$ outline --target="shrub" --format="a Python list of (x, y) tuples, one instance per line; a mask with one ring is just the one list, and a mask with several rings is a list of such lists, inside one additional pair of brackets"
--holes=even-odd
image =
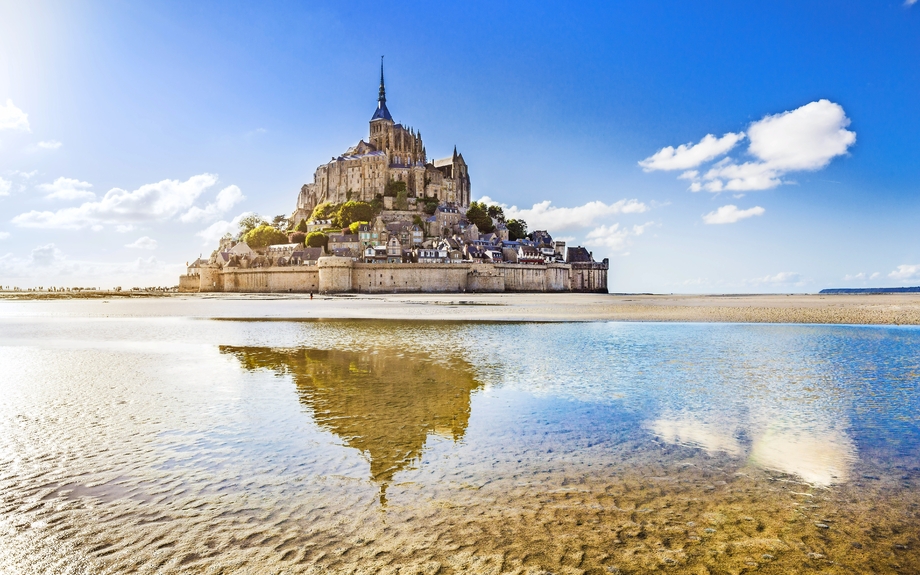
[(408, 192), (404, 189), (397, 192), (396, 198), (394, 202), (394, 207), (398, 210), (408, 210)]
[(302, 218), (295, 228), (296, 231), (305, 233), (308, 231), (308, 227), (305, 220), (303, 219)]
[(407, 192), (407, 186), (405, 182), (401, 181), (391, 181), (386, 184), (384, 192), (384, 197), (397, 197), (400, 192)]
[(306, 245), (310, 247), (321, 247), (325, 249), (328, 243), (328, 236), (321, 232), (312, 232), (306, 235)]
[(289, 243), (304, 244), (306, 237), (306, 233), (300, 231), (296, 231), (288, 235)]

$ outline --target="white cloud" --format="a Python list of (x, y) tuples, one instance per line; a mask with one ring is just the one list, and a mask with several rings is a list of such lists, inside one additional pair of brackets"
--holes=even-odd
[(183, 222), (206, 221), (215, 219), (232, 208), (236, 204), (245, 199), (245, 197), (236, 185), (232, 185), (223, 189), (218, 193), (214, 202), (209, 204), (204, 208), (193, 206), (184, 214), (179, 218)]
[(4, 179), (0, 177), (0, 196), (4, 196), (9, 195), (10, 190), (12, 186), (12, 182)]
[(888, 274), (890, 278), (903, 281), (912, 280), (920, 280), (920, 264), (915, 265), (899, 265), (897, 269)]
[(757, 206), (744, 210), (740, 210), (736, 205), (725, 205), (703, 216), (703, 218), (706, 224), (725, 224), (734, 223), (743, 219), (761, 215), (765, 212), (764, 208)]
[(131, 243), (124, 245), (128, 248), (138, 249), (153, 250), (157, 248), (157, 241), (147, 236), (144, 236)]
[(772, 276), (767, 276), (750, 280), (745, 283), (760, 284), (771, 284), (775, 285), (784, 284), (795, 284), (800, 285), (803, 283), (801, 274), (792, 272), (781, 272)]
[(73, 200), (82, 200), (95, 198), (95, 194), (87, 189), (93, 186), (87, 182), (82, 182), (76, 179), (59, 177), (52, 183), (48, 183), (37, 186), (40, 190), (47, 192), (46, 199)]
[(59, 249), (57, 249), (54, 243), (44, 245), (34, 248), (31, 252), (30, 258), (33, 264), (40, 267), (48, 267), (63, 259), (63, 257)]
[(231, 221), (219, 221), (214, 223), (207, 228), (196, 233), (197, 236), (201, 237), (206, 245), (212, 245), (216, 246), (220, 239), (226, 234), (235, 234), (239, 229), (239, 225), (242, 219), (254, 213), (252, 212), (243, 212), (237, 216)]
[(794, 110), (766, 117), (750, 126), (748, 130), (750, 141), (748, 151), (762, 161), (779, 170), (818, 170), (828, 165), (832, 158), (846, 153), (848, 148), (856, 142), (856, 133), (845, 129), (850, 123), (841, 105), (822, 99)]
[(507, 219), (522, 219), (526, 221), (530, 230), (570, 230), (574, 228), (582, 228), (592, 226), (596, 220), (612, 215), (642, 213), (648, 211), (648, 206), (636, 199), (620, 200), (611, 204), (606, 204), (601, 201), (592, 201), (580, 206), (572, 207), (560, 207), (552, 206), (550, 200), (537, 203), (530, 208), (519, 208), (515, 206), (508, 207), (493, 200), (487, 196), (481, 198), (480, 202), (491, 205), (498, 205), (502, 207)]
[(639, 162), (644, 171), (649, 172), (657, 170), (684, 170), (696, 167), (705, 162), (713, 159), (724, 154), (733, 148), (738, 142), (744, 138), (746, 134), (742, 133), (728, 133), (717, 139), (713, 134), (706, 135), (696, 144), (689, 143), (676, 147), (670, 146), (663, 148), (651, 156)]
[(30, 179), (37, 174), (38, 174), (38, 170), (34, 170), (30, 172), (24, 172), (17, 170), (10, 172), (14, 175), (20, 176), (25, 179)]
[(620, 252), (627, 248), (631, 243), (629, 238), (635, 236), (642, 235), (646, 229), (655, 222), (648, 222), (641, 225), (635, 225), (630, 228), (626, 227), (621, 227), (619, 223), (614, 223), (610, 225), (602, 225), (590, 231), (586, 236), (584, 242), (585, 246), (593, 247), (604, 249), (606, 253), (615, 252)]
[(10, 237), (10, 233), (8, 232), (0, 232), (0, 240), (2, 240), (6, 239)]
[(908, 7), (913, 5), (919, 0), (905, 0), (904, 5), (904, 6)]
[(853, 274), (849, 274), (845, 275), (843, 279), (846, 281), (863, 280), (867, 279), (867, 277), (865, 273), (859, 272), (861, 273)]
[(207, 189), (217, 183), (217, 175), (201, 174), (190, 178), (184, 182), (176, 180), (166, 180), (156, 183), (144, 185), (132, 192), (117, 188), (110, 189), (101, 200), (84, 203), (78, 207), (66, 208), (56, 211), (33, 211), (21, 214), (13, 218), (12, 222), (20, 227), (75, 229), (105, 224), (121, 224), (162, 220), (166, 220), (183, 211), (188, 210), (196, 199)]
[(605, 248), (610, 251), (621, 251), (627, 247), (627, 239), (630, 231), (626, 228), (621, 228), (618, 222), (608, 226), (604, 225), (598, 227), (588, 233), (585, 240), (585, 246)]
[[(790, 172), (819, 170), (827, 166), (833, 158), (844, 154), (856, 142), (856, 133), (845, 128), (851, 124), (841, 105), (822, 99), (783, 113), (767, 116), (751, 124), (745, 132), (749, 141), (747, 152), (755, 160), (741, 161), (731, 157), (724, 157), (704, 173), (694, 170), (684, 172), (679, 178), (691, 180), (690, 191), (696, 192), (705, 190), (712, 192), (733, 191), (740, 192), (769, 189), (791, 181), (782, 178)], [(727, 134), (718, 140), (710, 134), (697, 144), (665, 148), (639, 163), (645, 171), (686, 169), (696, 167), (728, 152), (745, 134)], [(728, 136), (738, 138), (733, 141)]]
[(30, 132), (30, 126), (28, 120), (28, 115), (14, 105), (11, 99), (8, 98), (5, 105), (0, 105), (0, 130), (20, 130)]
[(70, 259), (53, 244), (35, 247), (29, 257), (17, 258), (10, 254), (0, 257), (0, 277), (4, 277), (4, 285), (17, 285), (21, 287), (36, 286), (79, 286), (112, 287), (120, 285), (129, 288), (133, 286), (176, 286), (178, 276), (184, 269), (182, 263), (165, 263), (158, 261), (155, 257), (141, 258), (126, 262), (105, 262)]
[(54, 140), (50, 140), (48, 141), (41, 141), (37, 144), (40, 148), (52, 150), (59, 149), (62, 145), (61, 141)]
[(126, 233), (134, 230), (135, 226), (131, 224), (122, 224), (124, 225), (120, 225), (116, 226), (116, 231), (119, 233)]

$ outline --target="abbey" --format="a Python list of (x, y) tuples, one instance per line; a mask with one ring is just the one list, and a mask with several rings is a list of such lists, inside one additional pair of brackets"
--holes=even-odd
[(466, 163), (455, 147), (451, 156), (429, 161), (420, 132), (395, 123), (387, 107), (382, 61), (377, 109), (370, 120), (368, 141), (362, 140), (339, 156), (316, 169), (313, 183), (305, 184), (299, 194), (296, 209), (291, 218), (294, 223), (309, 219), (314, 207), (322, 202), (341, 203), (351, 200), (370, 202), (377, 196), (383, 196), (390, 182), (404, 182), (408, 198), (436, 198), (440, 203), (456, 205), (465, 209), (470, 203), (470, 179)]

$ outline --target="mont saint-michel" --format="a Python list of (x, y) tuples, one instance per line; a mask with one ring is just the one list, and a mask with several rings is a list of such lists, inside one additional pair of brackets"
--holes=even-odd
[(225, 235), (209, 258), (197, 258), (180, 278), (180, 292), (364, 292), (566, 292), (607, 292), (608, 260), (595, 261), (592, 253), (580, 246), (568, 246), (565, 241), (554, 240), (549, 230), (528, 230), (524, 220), (506, 219), (501, 207), (472, 201), (469, 165), (455, 147), (450, 155), (430, 160), (420, 131), (395, 122), (387, 106), (383, 67), (381, 63), (377, 106), (370, 120), (368, 137), (314, 170), (313, 182), (302, 185), (291, 217), (279, 216), (268, 222), (255, 215), (242, 221), (238, 233)]

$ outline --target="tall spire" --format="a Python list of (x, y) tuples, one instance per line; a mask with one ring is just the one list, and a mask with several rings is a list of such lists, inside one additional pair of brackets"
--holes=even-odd
[(383, 62), (384, 56), (381, 56), (380, 82), (378, 102), (385, 105), (386, 99), (385, 93), (384, 74)]
[(381, 56), (381, 72), (378, 102), (378, 106), (371, 120), (384, 119), (392, 121), (392, 118), (387, 108), (385, 90), (383, 68), (383, 56)]

